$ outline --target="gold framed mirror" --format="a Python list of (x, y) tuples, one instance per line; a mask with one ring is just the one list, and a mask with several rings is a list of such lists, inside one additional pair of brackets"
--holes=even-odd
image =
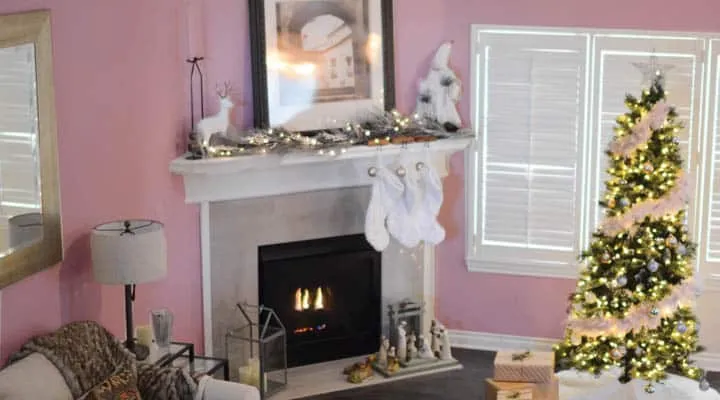
[(57, 153), (56, 121), (53, 77), (50, 11), (41, 10), (0, 16), (0, 289), (37, 272), (55, 265), (62, 260), (62, 246)]

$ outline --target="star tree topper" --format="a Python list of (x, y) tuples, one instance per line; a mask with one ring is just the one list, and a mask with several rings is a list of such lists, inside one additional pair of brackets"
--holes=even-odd
[(664, 80), (666, 72), (674, 68), (674, 66), (669, 64), (660, 64), (657, 56), (653, 53), (650, 57), (649, 62), (639, 62), (631, 63), (643, 74), (642, 85), (652, 85), (657, 79), (660, 84), (664, 85)]

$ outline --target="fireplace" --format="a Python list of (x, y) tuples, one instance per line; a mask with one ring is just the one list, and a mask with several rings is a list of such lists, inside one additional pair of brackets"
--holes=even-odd
[(287, 354), (289, 367), (304, 365), (373, 353), (379, 348), (381, 331), (381, 254), (375, 251), (361, 234), (261, 246), (258, 251), (259, 303), (275, 310), (287, 330)]

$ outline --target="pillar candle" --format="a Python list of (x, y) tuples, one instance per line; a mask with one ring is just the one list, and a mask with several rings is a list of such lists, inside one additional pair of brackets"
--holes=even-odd
[(202, 0), (185, 0), (184, 3), (185, 9), (186, 25), (188, 41), (188, 57), (204, 57), (204, 39), (203, 16), (203, 4)]
[(136, 327), (136, 331), (135, 334), (137, 339), (137, 343), (146, 346), (150, 346), (152, 342), (152, 336), (153, 338), (152, 331), (150, 325), (142, 325)]

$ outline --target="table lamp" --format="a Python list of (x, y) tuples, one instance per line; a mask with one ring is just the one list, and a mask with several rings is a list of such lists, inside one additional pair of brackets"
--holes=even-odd
[(103, 284), (120, 284), (125, 286), (126, 346), (131, 351), (141, 360), (146, 357), (149, 351), (147, 347), (135, 343), (133, 324), (133, 302), (135, 298), (135, 284), (153, 282), (165, 277), (167, 269), (166, 241), (162, 222), (147, 220), (125, 220), (102, 224), (95, 227), (91, 234), (91, 252), (94, 276), (96, 281)]

